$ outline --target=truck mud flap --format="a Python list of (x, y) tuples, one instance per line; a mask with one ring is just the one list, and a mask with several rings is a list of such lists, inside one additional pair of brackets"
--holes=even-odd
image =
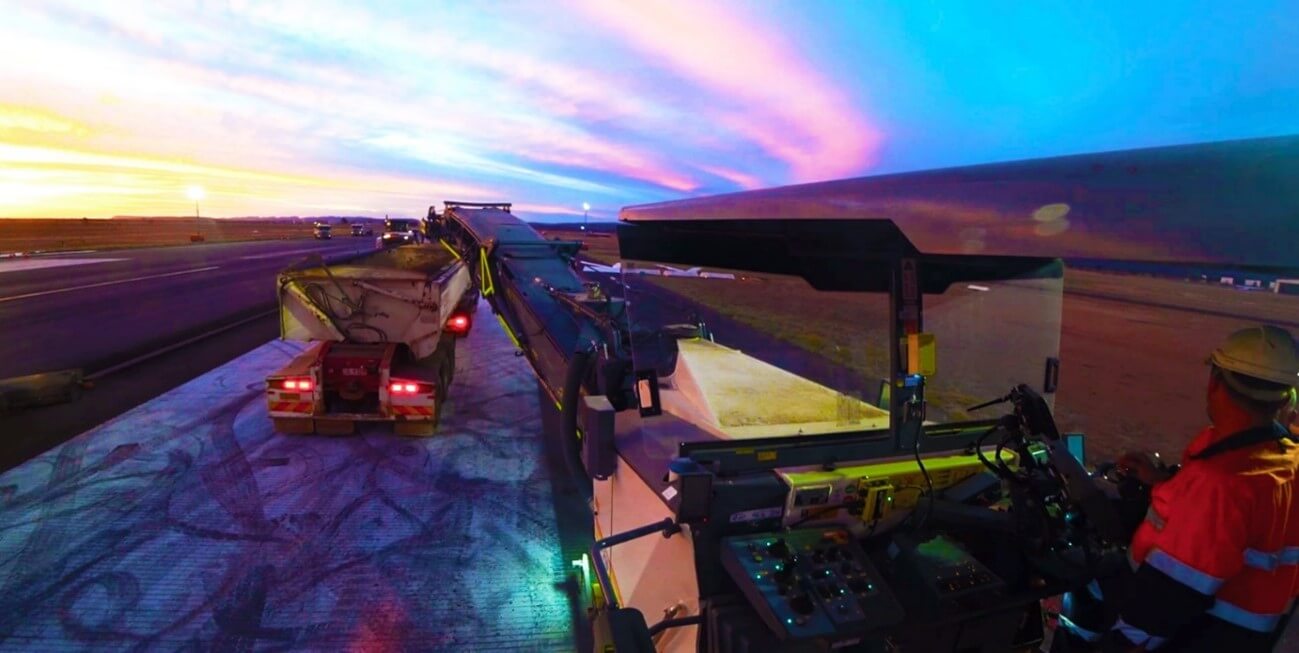
[(315, 432), (315, 427), (312, 418), (290, 418), (272, 417), (272, 423), (273, 429), (279, 433), (290, 434), (311, 434)]
[(395, 421), (393, 426), (395, 435), (413, 437), (429, 437), (435, 435), (437, 427), (437, 422), (433, 420), (422, 420), (418, 421)]
[(350, 420), (328, 419), (315, 419), (315, 433), (325, 435), (349, 435), (354, 433), (355, 429), (355, 422)]

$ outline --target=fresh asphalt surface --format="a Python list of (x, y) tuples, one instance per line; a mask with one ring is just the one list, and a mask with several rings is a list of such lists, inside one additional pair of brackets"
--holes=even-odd
[(472, 334), (457, 343), (455, 378), (436, 438), (395, 437), (387, 424), (364, 425), (351, 437), (291, 436), (272, 432), (262, 380), (305, 348), (305, 343), (270, 341), (17, 467), (0, 474), (0, 651), (559, 651), (590, 650), (580, 598), (584, 586), (570, 564), (591, 547), (590, 513), (576, 493), (566, 494), (565, 474), (541, 435), (547, 409), (530, 369), (482, 302)]
[(315, 253), (330, 259), (373, 248), (373, 239), (343, 237), (323, 242), (306, 239), (82, 252), (0, 260), (0, 364), (0, 378), (79, 367), (89, 373), (248, 314), (274, 307), (276, 273), (292, 262)]

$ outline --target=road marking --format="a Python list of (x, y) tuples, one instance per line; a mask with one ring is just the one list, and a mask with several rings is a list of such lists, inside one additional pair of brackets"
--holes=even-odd
[(0, 297), (0, 303), (47, 295), (57, 294), (79, 290), (94, 288), (153, 279), (186, 275), (218, 269), (221, 266), (209, 266), (201, 268), (161, 274), (84, 285), (12, 296), (6, 297)]
[(85, 249), (83, 250), (57, 251), (51, 252), (39, 252), (33, 255), (38, 256), (59, 256), (73, 254), (91, 253), (99, 251), (92, 249)]
[(20, 259), (0, 261), (0, 273), (33, 270), (48, 268), (60, 267), (129, 260), (124, 258), (94, 258), (72, 259), (50, 258), (25, 258)]
[[(318, 252), (321, 253), (334, 253), (334, 248), (309, 248), (266, 254), (242, 256), (241, 260), (251, 260), (273, 258), (296, 255), (295, 254)], [(336, 248), (340, 250), (345, 248)]]

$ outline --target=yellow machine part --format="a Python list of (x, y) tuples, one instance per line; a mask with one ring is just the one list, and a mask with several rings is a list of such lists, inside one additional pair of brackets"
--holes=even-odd
[[(830, 487), (832, 498), (829, 503), (861, 504), (860, 520), (870, 522), (884, 518), (894, 511), (913, 508), (927, 488), (925, 477), (914, 458), (907, 458), (838, 467), (833, 470), (788, 471), (782, 473), (793, 495), (810, 488)], [(975, 454), (922, 455), (923, 462), (935, 492), (954, 486), (986, 469)], [(1014, 452), (1003, 450), (1002, 459), (1012, 469), (1018, 467)]]

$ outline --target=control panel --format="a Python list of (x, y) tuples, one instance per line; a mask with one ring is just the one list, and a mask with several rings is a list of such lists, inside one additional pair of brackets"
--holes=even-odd
[[(927, 487), (925, 476), (912, 456), (890, 460), (880, 460), (862, 464), (841, 466), (829, 471), (820, 467), (786, 468), (777, 471), (789, 489), (785, 508), (783, 526), (790, 527), (816, 520), (836, 521), (842, 524), (865, 522), (869, 525), (889, 517), (893, 512), (911, 510)], [(963, 453), (929, 454), (924, 457), (925, 469), (936, 493), (986, 470), (976, 455)], [(1016, 468), (1014, 452), (1005, 451), (1002, 459), (1012, 468)]]
[(959, 543), (944, 535), (936, 533), (922, 538), (911, 534), (898, 533), (892, 536), (887, 552), (893, 566), (892, 575), (895, 581), (905, 583), (911, 592), (921, 597), (936, 609), (950, 603), (968, 603), (972, 597), (976, 602), (979, 597), (1004, 588), (1004, 582), (969, 553)]
[(826, 638), (832, 640), (848, 639), (878, 628), (894, 625), (903, 619), (903, 610), (877, 570), (845, 528), (795, 530), (777, 534), (760, 534), (723, 538), (721, 549), (723, 566), (767, 625), (782, 639)]

